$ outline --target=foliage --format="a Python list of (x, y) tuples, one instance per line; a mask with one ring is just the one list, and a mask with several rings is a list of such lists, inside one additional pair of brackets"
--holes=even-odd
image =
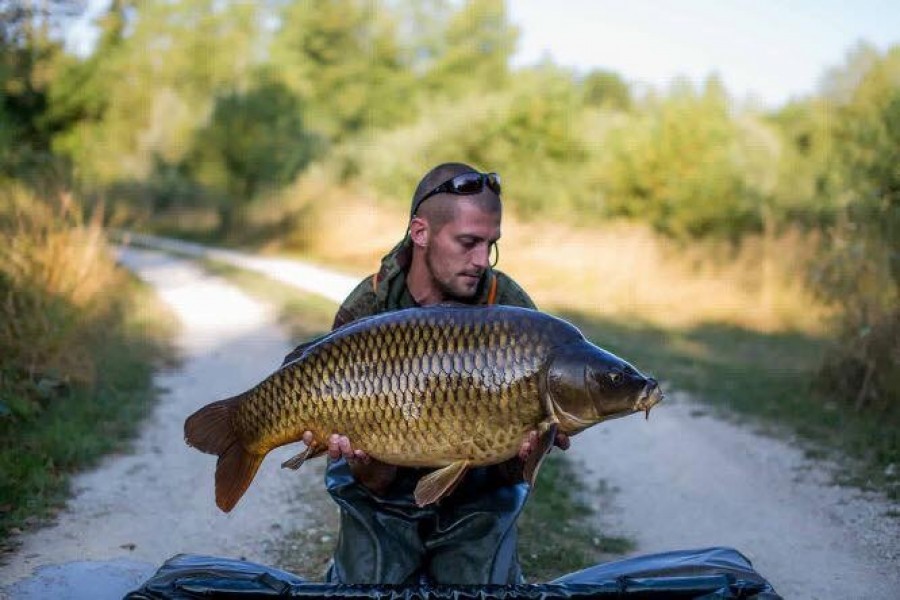
[(71, 74), (60, 79), (54, 96), (62, 103), (60, 113), (89, 115), (59, 135), (55, 142), (55, 150), (73, 159), (80, 182), (96, 187), (122, 180), (146, 179), (151, 173), (158, 157), (168, 163), (178, 163), (190, 148), (190, 137), (209, 115), (216, 95), (224, 88), (239, 88), (245, 85), (253, 69), (258, 30), (258, 9), (253, 3), (194, 0), (179, 2), (139, 2), (121, 0), (113, 3), (102, 23), (101, 43), (85, 63), (73, 65)]
[(406, 96), (411, 78), (403, 67), (393, 17), (382, 3), (365, 0), (328, 0), (320, 3), (305, 0), (288, 4), (281, 16), (282, 24), (274, 41), (273, 54), (276, 62), (285, 65), (283, 76), (288, 85), (305, 100), (318, 127), (330, 139), (339, 140), (370, 127), (383, 127), (395, 122), (406, 114), (406, 108), (395, 99)]
[(585, 105), (591, 106), (608, 107), (623, 110), (630, 108), (632, 101), (631, 92), (629, 86), (618, 73), (594, 68), (581, 79), (580, 86), (583, 92)]
[(217, 192), (223, 199), (220, 209), (222, 231), (228, 232), (234, 227), (233, 216), (236, 207), (254, 198), (261, 190), (283, 186), (291, 182), (295, 176), (311, 159), (315, 150), (316, 139), (305, 129), (299, 100), (281, 83), (265, 80), (243, 93), (231, 92), (218, 97), (208, 124), (196, 132), (193, 149), (184, 161), (185, 169), (192, 179)]
[[(660, 230), (681, 238), (700, 237), (712, 234), (736, 237), (746, 232), (760, 229), (762, 224), (761, 210), (764, 191), (752, 180), (746, 161), (757, 159), (753, 152), (766, 151), (765, 145), (746, 142), (747, 134), (732, 116), (727, 96), (719, 83), (713, 79), (698, 93), (687, 83), (676, 84), (669, 96), (662, 99), (651, 99), (646, 106), (611, 132), (606, 143), (607, 157), (597, 176), (607, 191), (603, 208), (610, 214), (648, 221)], [(762, 168), (774, 168), (774, 161), (767, 163), (764, 155)]]
[(11, 407), (14, 415), (29, 416), (39, 409), (42, 390), (48, 386), (90, 385), (95, 381), (97, 365), (91, 360), (87, 346), (120, 307), (106, 292), (121, 283), (121, 276), (109, 256), (99, 214), (85, 223), (70, 196), (63, 196), (56, 202), (46, 202), (38, 199), (19, 185), (3, 192), (0, 228), (4, 241), (0, 246), (0, 351), (6, 376), (24, 386)]
[(64, 25), (65, 21), (80, 10), (82, 2), (75, 0), (49, 0), (43, 3), (0, 2), (0, 178), (9, 177), (27, 178), (33, 181), (44, 179), (61, 180), (64, 166), (50, 151), (52, 137), (60, 128), (43, 118), (49, 105), (48, 90), (59, 73), (63, 56), (61, 44), (51, 36), (51, 32)]
[(10, 526), (27, 517), (44, 514), (66, 488), (67, 474), (117, 445), (124, 434), (129, 433), (149, 402), (153, 361), (161, 353), (164, 328), (154, 321), (152, 329), (140, 319), (152, 313), (136, 311), (138, 293), (131, 281), (116, 266), (102, 228), (99, 214), (85, 220), (77, 203), (71, 196), (43, 199), (20, 185), (9, 185), (0, 195), (0, 441), (0, 538)]
[(854, 403), (857, 409), (870, 408), (884, 411), (900, 409), (900, 247), (900, 88), (900, 46), (881, 57), (865, 46), (851, 54), (845, 70), (831, 73), (831, 92), (835, 106), (833, 162), (845, 183), (837, 192), (846, 209), (829, 232), (832, 242), (831, 249), (816, 271), (818, 288), (824, 296), (841, 307), (838, 325), (839, 335), (823, 366), (826, 389)]

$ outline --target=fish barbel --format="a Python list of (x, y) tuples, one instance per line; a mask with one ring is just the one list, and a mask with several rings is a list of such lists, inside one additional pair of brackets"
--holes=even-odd
[(312, 444), (282, 466), (297, 468), (306, 460), (326, 452), (330, 434), (340, 433), (375, 459), (394, 465), (439, 468), (421, 479), (414, 492), (418, 505), (427, 505), (450, 493), (469, 467), (500, 463), (517, 455), (524, 436), (533, 429), (539, 432), (539, 445), (525, 463), (525, 479), (533, 485), (537, 470), (557, 431), (573, 435), (600, 421), (641, 411), (646, 413), (663, 398), (656, 381), (643, 375), (627, 362), (587, 341), (578, 329), (566, 321), (535, 310), (507, 306), (469, 307), (440, 305), (385, 313), (358, 320), (304, 345), (298, 358), (283, 366), (247, 392), (204, 406), (185, 421), (185, 442), (199, 450), (219, 456), (215, 475), (216, 503), (224, 511), (230, 511), (246, 491), (266, 454), (276, 447), (299, 441), (306, 430), (313, 432)]

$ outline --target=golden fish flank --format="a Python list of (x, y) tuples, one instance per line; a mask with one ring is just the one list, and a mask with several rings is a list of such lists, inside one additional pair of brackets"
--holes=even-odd
[(441, 467), (420, 480), (415, 497), (422, 506), (449, 494), (468, 467), (498, 463), (515, 456), (525, 433), (536, 428), (541, 435), (541, 447), (526, 464), (526, 477), (532, 484), (542, 457), (558, 429), (572, 435), (600, 421), (638, 411), (646, 411), (663, 398), (655, 380), (645, 377), (626, 362), (587, 341), (575, 327), (565, 321), (537, 311), (511, 307), (461, 307), (437, 306), (386, 313), (357, 321), (307, 344), (299, 358), (287, 364), (246, 393), (205, 406), (185, 422), (185, 441), (202, 451), (219, 455), (216, 473), (216, 502), (221, 509), (229, 512), (244, 493), (265, 455), (275, 447), (298, 441), (306, 429), (314, 433), (313, 445), (283, 465), (296, 469), (306, 460), (324, 452), (331, 433), (346, 434), (357, 448), (384, 462), (404, 466)]

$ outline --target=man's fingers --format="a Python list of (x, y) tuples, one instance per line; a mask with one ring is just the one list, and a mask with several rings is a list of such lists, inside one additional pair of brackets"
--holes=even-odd
[(359, 461), (364, 463), (368, 463), (370, 458), (365, 451), (353, 448), (349, 438), (340, 434), (334, 433), (329, 436), (327, 453), (333, 460), (342, 457), (346, 459)]
[(312, 432), (307, 430), (303, 433), (302, 437), (302, 441), (308, 446), (312, 445), (314, 441), (314, 436)]
[(339, 440), (339, 434), (333, 434), (329, 436), (328, 443), (328, 449), (327, 451), (330, 458), (335, 459), (340, 458), (340, 450), (338, 442)]
[(534, 451), (538, 441), (538, 435), (537, 431), (533, 430), (527, 433), (520, 446), (518, 457), (525, 461), (529, 455)]
[(341, 455), (346, 459), (350, 459), (354, 457), (354, 452), (349, 440), (346, 436), (339, 436), (339, 442), (338, 442)]

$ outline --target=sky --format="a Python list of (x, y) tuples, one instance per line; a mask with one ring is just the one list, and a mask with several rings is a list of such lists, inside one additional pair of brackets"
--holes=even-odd
[[(863, 40), (882, 51), (900, 42), (900, 0), (506, 0), (510, 20), (520, 28), (519, 46), (513, 62), (518, 66), (530, 65), (548, 58), (556, 64), (582, 71), (597, 67), (617, 72), (629, 82), (662, 88), (681, 75), (699, 83), (715, 72), (735, 99), (754, 99), (772, 109), (789, 100), (814, 93), (826, 69), (842, 65), (849, 50)], [(80, 40), (82, 48), (90, 35), (83, 21), (69, 35)], [(89, 0), (92, 14), (109, 5), (109, 0)]]
[(565, 0), (507, 0), (510, 20), (520, 26), (519, 50), (513, 62), (519, 65), (533, 64), (548, 56), (557, 64), (584, 70), (597, 67), (615, 71), (629, 81), (663, 87), (680, 75), (699, 82), (716, 72), (734, 98), (753, 98), (769, 107), (777, 107), (791, 98), (813, 94), (827, 69), (842, 65), (849, 50), (863, 40), (883, 51), (900, 41), (900, 0)]

